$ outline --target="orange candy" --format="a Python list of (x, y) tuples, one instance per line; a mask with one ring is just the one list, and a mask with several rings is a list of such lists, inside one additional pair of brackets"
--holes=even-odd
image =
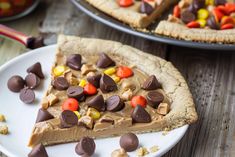
[(179, 18), (180, 16), (180, 9), (178, 5), (176, 5), (173, 10), (173, 16)]
[(97, 93), (97, 88), (90, 83), (89, 83), (85, 85), (84, 88), (84, 93), (88, 95), (93, 95)]
[(133, 75), (133, 72), (131, 68), (125, 66), (122, 66), (118, 67), (116, 74), (118, 77), (123, 78), (127, 78)]
[(200, 26), (200, 24), (198, 22), (194, 21), (190, 22), (187, 24), (188, 29), (189, 28), (199, 28)]
[(139, 105), (145, 108), (147, 103), (146, 99), (142, 96), (135, 96), (131, 99), (131, 103), (132, 107), (137, 107), (135, 106)]
[(234, 12), (235, 12), (235, 3), (226, 3), (225, 5), (226, 9), (228, 12), (230, 14)]
[(216, 8), (213, 10), (213, 14), (217, 21), (220, 21), (224, 15), (218, 8)]
[(79, 107), (79, 104), (77, 100), (73, 98), (68, 98), (67, 101), (66, 99), (62, 105), (62, 110), (65, 111), (63, 110), (77, 111)]
[(118, 1), (120, 6), (123, 7), (128, 7), (134, 4), (134, 1), (132, 0), (120, 0)]
[(224, 16), (221, 20), (221, 25), (228, 24), (228, 23), (233, 24), (235, 23), (234, 19), (232, 17), (228, 16)]
[(229, 13), (227, 9), (224, 5), (220, 5), (216, 7), (219, 11), (226, 15), (230, 14)]
[(234, 28), (234, 25), (230, 23), (226, 24), (225, 24), (221, 26), (221, 30), (231, 29)]

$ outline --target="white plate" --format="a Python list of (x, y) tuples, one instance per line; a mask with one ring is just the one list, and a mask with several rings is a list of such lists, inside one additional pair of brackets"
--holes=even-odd
[[(50, 81), (50, 68), (53, 62), (56, 47), (57, 46), (53, 45), (31, 51), (12, 60), (7, 63), (0, 68), (0, 112), (6, 116), (7, 120), (7, 124), (11, 133), (8, 136), (0, 135), (0, 151), (1, 151), (10, 157), (26, 157), (31, 149), (27, 147), (27, 143), (29, 139), (32, 128), (33, 128), (39, 106), (39, 101), (42, 97), (44, 92), (45, 92)], [(7, 87), (7, 82), (9, 78), (13, 75), (17, 75), (26, 76), (26, 69), (37, 61), (41, 62), (44, 73), (46, 75), (46, 79), (42, 82), (40, 87), (36, 91), (36, 103), (32, 105), (27, 105), (23, 103), (19, 100), (19, 94), (10, 92)], [(148, 157), (153, 156), (157, 157), (162, 155), (172, 148), (184, 135), (189, 125), (186, 125), (182, 127), (171, 131), (166, 135), (162, 135), (163, 132), (149, 133), (138, 135), (140, 143), (140, 146), (145, 146), (143, 147), (149, 148), (155, 145), (159, 146), (160, 150), (153, 154), (148, 155)], [(95, 140), (95, 142), (97, 147), (95, 156), (109, 157), (113, 150), (119, 148), (119, 137), (111, 138), (101, 139)], [(74, 151), (76, 143), (71, 143), (69, 144), (65, 144), (54, 146), (46, 147), (49, 157), (78, 157)], [(129, 153), (130, 156), (136, 156), (136, 152), (131, 152), (133, 153)]]

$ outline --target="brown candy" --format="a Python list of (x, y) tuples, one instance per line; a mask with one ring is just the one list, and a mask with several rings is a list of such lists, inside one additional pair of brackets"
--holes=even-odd
[(78, 100), (79, 101), (83, 101), (85, 96), (83, 88), (79, 86), (72, 86), (67, 89), (67, 94), (69, 98), (74, 98)]
[(221, 5), (223, 5), (228, 1), (224, 0), (214, 0), (214, 2), (216, 6)]
[(117, 90), (117, 86), (113, 79), (107, 75), (105, 74), (101, 77), (100, 82), (100, 88), (103, 93), (106, 93), (111, 92)]
[(156, 91), (152, 91), (148, 92), (147, 96), (146, 96), (148, 104), (154, 108), (157, 108), (160, 103), (164, 100), (164, 97), (160, 92)]
[(87, 77), (87, 81), (93, 85), (97, 88), (101, 87), (100, 86), (100, 82), (101, 74), (97, 74), (97, 75)]
[(77, 125), (78, 121), (78, 118), (74, 112), (69, 110), (65, 110), (61, 113), (60, 117), (61, 127), (64, 128), (69, 128), (74, 126)]
[(82, 65), (82, 58), (80, 54), (72, 54), (68, 56), (66, 61), (66, 65), (72, 69), (75, 70), (80, 70)]
[(60, 90), (67, 90), (69, 86), (69, 84), (67, 80), (63, 77), (56, 77), (58, 78), (54, 78), (56, 79), (52, 81), (52, 85), (55, 89)]
[(36, 74), (39, 78), (44, 79), (44, 73), (43, 75), (41, 64), (38, 62), (32, 65), (32, 66), (27, 69), (28, 74), (29, 73), (33, 73)]
[(217, 24), (216, 20), (214, 16), (210, 16), (207, 20), (207, 26), (208, 26), (212, 29), (217, 29), (218, 30), (220, 28), (218, 22)]
[(41, 122), (55, 118), (54, 117), (54, 116), (50, 114), (47, 110), (41, 108), (40, 110), (39, 108), (38, 114), (36, 119), (36, 123)]
[(26, 86), (32, 89), (34, 89), (39, 86), (40, 82), (40, 78), (35, 74), (33, 73), (29, 73), (25, 78), (25, 80)]
[(101, 112), (101, 111), (105, 111), (105, 104), (104, 99), (102, 95), (98, 95), (94, 97), (87, 102), (87, 105), (90, 107), (92, 107)]
[(85, 137), (81, 138), (81, 139), (77, 145), (75, 149), (75, 151), (78, 155), (85, 156), (90, 156), (94, 154), (96, 146), (94, 140), (92, 138), (86, 137)]
[(34, 102), (35, 98), (35, 94), (33, 90), (26, 87), (27, 88), (23, 88), (20, 92), (20, 96), (19, 96), (21, 101), (27, 104), (30, 104)]
[(106, 100), (106, 106), (107, 110), (112, 112), (121, 111), (119, 110), (123, 109), (124, 105), (123, 101), (121, 99), (118, 95), (114, 95), (110, 97)]
[(140, 12), (143, 13), (147, 13), (145, 14), (150, 15), (154, 10), (154, 9), (151, 5), (144, 1), (142, 1), (140, 7)]
[(186, 22), (186, 24), (195, 20), (196, 18), (196, 16), (191, 12), (187, 10), (186, 10), (182, 12), (181, 15), (181, 19), (185, 24)]
[(48, 157), (48, 155), (45, 148), (42, 144), (37, 144), (39, 145), (36, 145), (28, 155), (28, 157)]
[(119, 142), (122, 149), (123, 148), (125, 151), (130, 152), (135, 151), (138, 147), (139, 146), (139, 142), (138, 138), (135, 134), (131, 133), (126, 133), (128, 134), (124, 134), (123, 137), (122, 135)]
[(133, 122), (138, 123), (147, 123), (151, 122), (151, 116), (149, 114), (142, 106), (138, 105), (134, 108), (134, 109), (131, 116), (132, 116), (132, 118)]
[(20, 92), (20, 90), (24, 88), (25, 82), (21, 76), (16, 75), (14, 76), (13, 76), (8, 80), (7, 85), (9, 90), (13, 92)]
[(110, 66), (115, 66), (115, 62), (106, 54), (105, 53), (101, 53), (98, 60), (96, 65), (98, 66), (96, 67), (102, 68), (106, 68)]
[(143, 83), (142, 88), (146, 90), (154, 90), (160, 88), (161, 88), (161, 86), (157, 79), (155, 75), (151, 75), (148, 79), (147, 77), (147, 80)]

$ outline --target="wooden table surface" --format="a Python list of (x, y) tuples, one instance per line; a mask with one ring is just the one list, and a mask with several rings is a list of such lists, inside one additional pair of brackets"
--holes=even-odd
[[(26, 17), (10, 22), (4, 24), (30, 35), (37, 36), (40, 32), (47, 36), (46, 42), (51, 44), (56, 42), (56, 34), (60, 33), (77, 35), (85, 37), (93, 37), (118, 41), (124, 43), (166, 59), (170, 61), (176, 66), (186, 79), (193, 95), (199, 117), (198, 122), (190, 126), (183, 139), (171, 150), (163, 157), (218, 157), (235, 156), (235, 69), (235, 52), (210, 51), (206, 50), (194, 49), (171, 46), (151, 41), (123, 33), (108, 27), (92, 19), (80, 11), (76, 10), (67, 0), (57, 0), (55, 1), (43, 1), (40, 5), (33, 13)], [(28, 51), (23, 46), (16, 42), (0, 37), (0, 65), (17, 56)], [(1, 152), (0, 157), (5, 157)]]

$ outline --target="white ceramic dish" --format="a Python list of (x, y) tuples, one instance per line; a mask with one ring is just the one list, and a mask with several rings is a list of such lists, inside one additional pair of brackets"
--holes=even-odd
[[(0, 67), (0, 112), (6, 116), (7, 120), (6, 124), (9, 126), (10, 134), (6, 136), (0, 134), (0, 151), (1, 151), (10, 157), (26, 157), (31, 149), (27, 147), (27, 143), (36, 118), (37, 112), (39, 107), (39, 102), (47, 88), (50, 81), (50, 68), (53, 62), (56, 47), (57, 46), (53, 45), (31, 51), (12, 60)], [(24, 77), (26, 76), (26, 68), (38, 61), (42, 64), (43, 71), (46, 76), (45, 80), (41, 82), (41, 86), (36, 90), (36, 100), (35, 104), (31, 105), (27, 105), (23, 103), (19, 99), (19, 94), (10, 92), (7, 87), (7, 82), (9, 78), (13, 75), (20, 75)], [(158, 157), (162, 155), (171, 149), (183, 136), (187, 130), (188, 125), (182, 127), (171, 131), (166, 135), (161, 134), (163, 132), (149, 133), (138, 135), (140, 142), (140, 146), (145, 146), (143, 147), (149, 148), (155, 145), (159, 146), (160, 150), (155, 153), (149, 154), (148, 157), (155, 156), (153, 157)], [(109, 157), (113, 150), (119, 148), (119, 136), (114, 138), (110, 138), (102, 139), (95, 140), (97, 148), (95, 156)], [(77, 156), (74, 150), (77, 143), (71, 143), (69, 144), (65, 144), (54, 146), (46, 147), (49, 157), (77, 157)], [(136, 156), (136, 152), (133, 152), (128, 154), (131, 156)]]

